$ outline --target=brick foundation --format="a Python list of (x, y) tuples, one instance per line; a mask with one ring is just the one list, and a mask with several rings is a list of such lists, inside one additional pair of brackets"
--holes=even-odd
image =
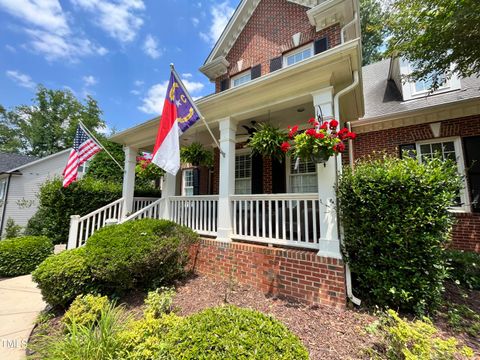
[(342, 308), (346, 306), (345, 281), (344, 266), (341, 260), (316, 256), (316, 251), (302, 250), (295, 250), (235, 242), (227, 243), (209, 239), (202, 239), (200, 243), (191, 248), (191, 265), (196, 273), (227, 281), (233, 276), (235, 280), (242, 284), (251, 286), (271, 295), (288, 298), (307, 304), (319, 304)]
[[(416, 125), (369, 132), (359, 134), (354, 142), (354, 154), (356, 159), (371, 155), (376, 151), (380, 157), (382, 152), (389, 154), (399, 156), (399, 145), (408, 144), (423, 140), (435, 139), (429, 124)], [(452, 236), (452, 247), (460, 250), (473, 251), (480, 253), (480, 213), (465, 213), (461, 214), (457, 214), (457, 222), (453, 229)], [(446, 120), (441, 122), (441, 127), (440, 138), (459, 136), (460, 137), (476, 136), (480, 135), (480, 116), (471, 116)]]

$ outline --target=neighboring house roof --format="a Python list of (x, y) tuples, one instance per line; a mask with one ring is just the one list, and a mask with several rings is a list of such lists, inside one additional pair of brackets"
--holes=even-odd
[(38, 157), (11, 153), (0, 153), (0, 173), (6, 172), (12, 169), (17, 168), (28, 163), (30, 163), (38, 159)]
[(30, 158), (29, 161), (11, 163), (8, 168), (3, 168), (3, 160), (2, 155), (15, 155), (17, 154), (10, 154), (0, 153), (0, 174), (5, 173), (9, 173), (18, 172), (23, 169), (29, 166), (42, 162), (71, 151), (71, 148), (69, 148), (42, 158), (35, 157), (31, 156), (18, 155), (16, 156), (21, 156)]
[(393, 80), (389, 80), (390, 58), (382, 61), (362, 67), (363, 81), (363, 87), (365, 103), (365, 114), (363, 119), (370, 119), (380, 117), (387, 117), (390, 115), (433, 107), (440, 105), (478, 98), (480, 100), (480, 77), (470, 77), (461, 79), (461, 89), (443, 93), (431, 95), (421, 98), (403, 101), (401, 93)]

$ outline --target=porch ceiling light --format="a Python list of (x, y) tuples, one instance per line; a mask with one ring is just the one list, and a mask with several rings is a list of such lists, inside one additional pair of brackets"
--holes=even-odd
[(305, 108), (301, 107), (302, 108), (298, 108), (297, 111), (298, 112), (300, 113), (305, 111)]

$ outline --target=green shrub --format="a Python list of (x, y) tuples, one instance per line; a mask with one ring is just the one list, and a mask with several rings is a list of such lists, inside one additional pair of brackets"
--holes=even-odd
[(387, 359), (392, 360), (411, 360), (420, 359), (443, 360), (452, 360), (460, 358), (472, 358), (474, 354), (472, 349), (465, 346), (460, 347), (455, 338), (442, 339), (438, 334), (437, 330), (428, 318), (411, 322), (401, 319), (395, 311), (389, 310), (385, 319), (385, 323), (383, 329), (387, 346), (386, 351)]
[(469, 289), (480, 290), (480, 254), (470, 252), (455, 250), (449, 250), (446, 252), (447, 260), (450, 266), (449, 273), (449, 278), (461, 286)]
[(100, 286), (93, 278), (85, 256), (85, 248), (68, 250), (56, 255), (51, 256), (39, 265), (32, 275), (33, 279), (38, 285), (41, 291), (44, 300), (52, 306), (67, 307), (78, 295), (99, 292)]
[(78, 295), (64, 315), (62, 319), (63, 323), (67, 325), (71, 325), (74, 323), (77, 325), (83, 325), (89, 327), (93, 326), (96, 324), (103, 312), (107, 310), (110, 304), (108, 298), (104, 296), (88, 294), (86, 295)]
[[(68, 188), (63, 188), (61, 179), (55, 179), (44, 183), (40, 189), (39, 195), (39, 208), (36, 214), (29, 220), (25, 233), (31, 235), (44, 235), (52, 239), (55, 244), (67, 242), (71, 215), (78, 215), (83, 216), (122, 197), (122, 188), (121, 183), (108, 182), (87, 177), (85, 178), (73, 183)], [(159, 192), (151, 189), (144, 191), (136, 191), (136, 196), (159, 196)]]
[(180, 226), (172, 222), (164, 220), (142, 219), (104, 228), (93, 234), (86, 243), (86, 250), (87, 260), (91, 268), (93, 276), (102, 283), (107, 291), (119, 293), (136, 288), (156, 288), (160, 285), (169, 283), (185, 274), (185, 269), (188, 259), (190, 245), (197, 241), (198, 235), (188, 228)]
[(6, 239), (10, 239), (20, 237), (22, 228), (21, 226), (16, 224), (14, 220), (12, 218), (8, 218), (5, 225), (5, 237)]
[(0, 275), (5, 277), (25, 275), (30, 273), (44, 260), (51, 254), (53, 253), (53, 244), (47, 237), (41, 237), (27, 236), (25, 237), (17, 238), (0, 241)]
[(188, 317), (167, 333), (165, 339), (165, 346), (162, 355), (167, 355), (174, 359), (308, 359), (308, 352), (298, 338), (276, 319), (256, 311), (229, 306), (225, 306), (206, 310)]
[(149, 292), (145, 301), (146, 308), (144, 312), (145, 316), (151, 316), (154, 318), (160, 318), (163, 314), (170, 313), (173, 309), (173, 302), (175, 294), (175, 290), (172, 288), (162, 287), (154, 291)]
[(347, 168), (342, 175), (338, 187), (339, 209), (344, 231), (343, 253), (354, 274), (355, 289), (360, 297), (374, 304), (420, 313), (435, 308), (440, 301), (443, 288), (443, 281), (447, 274), (443, 252), (454, 220), (448, 209), (455, 202), (460, 186), (460, 181), (455, 164), (451, 161), (444, 161), (437, 159), (426, 159), (424, 163), (408, 157), (400, 159), (385, 156), (383, 159), (363, 161), (357, 164), (354, 173)]

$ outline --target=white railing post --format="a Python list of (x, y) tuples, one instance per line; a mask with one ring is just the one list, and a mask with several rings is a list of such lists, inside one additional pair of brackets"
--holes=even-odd
[(67, 245), (67, 249), (73, 249), (77, 247), (78, 241), (78, 231), (80, 216), (78, 215), (71, 215), (70, 220), (70, 225), (68, 241)]
[(132, 212), (133, 208), (133, 204), (135, 181), (135, 176), (136, 158), (138, 151), (135, 147), (125, 147), (124, 149), (125, 155), (124, 172), (122, 193), (122, 197), (124, 201), (122, 212), (122, 218), (125, 218), (128, 214)]
[(235, 147), (236, 125), (230, 117), (220, 120), (220, 146), (223, 153), (220, 157), (219, 192), (219, 196), (217, 218), (218, 231), (217, 238), (218, 240), (231, 241), (232, 229), (232, 209), (230, 201), (230, 196), (234, 194), (235, 184)]
[(162, 188), (162, 196), (165, 200), (164, 206), (162, 210), (161, 217), (161, 218), (171, 220), (170, 207), (169, 198), (176, 195), (176, 176), (172, 175), (168, 173), (165, 173), (163, 180), (164, 182)]
[[(320, 225), (319, 256), (331, 257), (341, 259), (340, 244), (338, 230), (338, 225), (336, 209), (336, 198), (335, 187), (337, 175), (337, 164), (341, 167), (341, 159), (339, 162), (335, 157), (331, 157), (326, 164), (317, 164), (318, 193), (319, 201)], [(318, 106), (326, 120), (333, 118), (333, 87), (327, 87), (312, 94), (313, 98), (313, 104), (317, 112)]]

